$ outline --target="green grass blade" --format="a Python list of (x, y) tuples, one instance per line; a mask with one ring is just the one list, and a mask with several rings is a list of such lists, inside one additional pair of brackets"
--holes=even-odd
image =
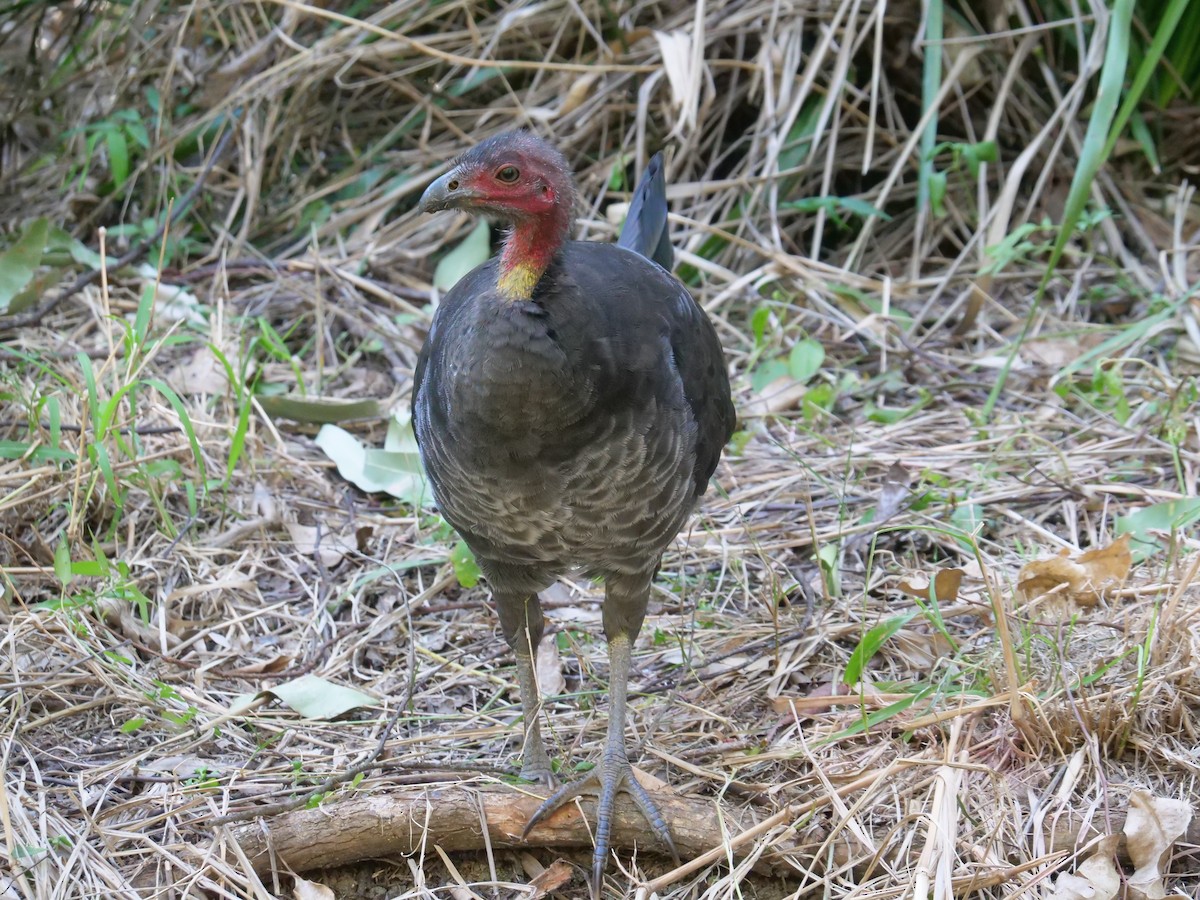
[(849, 658), (843, 678), (845, 684), (852, 686), (860, 682), (862, 675), (870, 661), (887, 640), (915, 617), (916, 612), (909, 612), (886, 620), (869, 629), (863, 636)]
[(206, 469), (204, 459), (199, 442), (185, 405), (177, 393), (164, 382), (156, 378), (144, 379), (145, 384), (158, 392), (167, 399), (179, 417), (181, 425), (187, 437), (194, 456), (195, 461), (200, 471), (200, 481), (207, 491)]
[(1162, 57), (1168, 43), (1189, 4), (1189, 0), (1171, 0), (1159, 24), (1150, 46), (1142, 59), (1138, 69), (1117, 113), (1101, 153), (1101, 162), (1107, 160), (1135, 109)]
[[(922, 109), (928, 111), (937, 100), (942, 74), (944, 23), (944, 10), (941, 0), (929, 0), (925, 19), (924, 54), (922, 89)], [(935, 112), (930, 118), (921, 136), (919, 160), (918, 209), (924, 211), (932, 201), (935, 184), (933, 163), (937, 141), (938, 117)]]
[(1079, 161), (1070, 188), (1059, 233), (1051, 252), (1036, 298), (1039, 302), (1086, 206), (1096, 174), (1115, 144), (1115, 134), (1112, 130), (1124, 83), (1129, 51), (1134, 0), (1117, 0), (1109, 22), (1106, 50), (1100, 76), (1099, 88), (1085, 135)]
[(1123, 88), (1129, 53), (1134, 0), (1117, 0), (1109, 20), (1106, 49), (1100, 75), (1100, 83), (1067, 199), (1059, 232), (1021, 332), (1014, 343), (1007, 359), (982, 409), (982, 418), (989, 421), (1006, 383), (1008, 374), (1037, 314), (1049, 283), (1088, 201), (1095, 176), (1111, 148), (1108, 143)]
[(98, 398), (98, 392), (94, 369), (91, 360), (86, 353), (81, 351), (76, 355), (84, 378), (88, 407), (91, 418), (94, 438), (98, 440), (102, 439), (103, 435), (100, 429), (102, 412)]

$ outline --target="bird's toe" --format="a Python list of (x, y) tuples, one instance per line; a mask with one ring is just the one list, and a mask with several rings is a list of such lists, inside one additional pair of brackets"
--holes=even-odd
[(526, 763), (522, 768), (519, 774), (521, 779), (541, 786), (549, 790), (555, 789), (558, 783), (556, 778), (548, 764), (543, 765)]
[(523, 839), (539, 823), (574, 798), (587, 794), (596, 794), (598, 798), (591, 886), (593, 898), (598, 898), (609, 851), (615, 796), (622, 791), (631, 796), (656, 835), (678, 865), (680, 859), (664, 817), (646, 789), (637, 781), (627, 760), (619, 759), (605, 762), (580, 779), (561, 786), (547, 797), (530, 818), (523, 832)]

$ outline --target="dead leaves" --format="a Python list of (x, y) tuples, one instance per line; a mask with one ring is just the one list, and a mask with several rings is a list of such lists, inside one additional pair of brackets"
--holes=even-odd
[[(1192, 806), (1185, 801), (1153, 796), (1143, 789), (1131, 792), (1129, 809), (1124, 826), (1125, 848), (1134, 870), (1126, 879), (1128, 900), (1164, 900), (1168, 896), (1163, 878), (1163, 866), (1175, 841), (1185, 834), (1193, 816)], [(1092, 852), (1073, 873), (1063, 872), (1057, 878), (1050, 900), (1113, 900), (1120, 894), (1122, 877), (1116, 863), (1120, 835), (1108, 835), (1097, 842)]]
[(1114, 900), (1120, 889), (1120, 876), (1115, 864), (1115, 854), (1120, 839), (1118, 835), (1109, 835), (1099, 841), (1093, 854), (1081, 863), (1075, 873), (1062, 873), (1056, 878), (1054, 891), (1049, 900)]
[(897, 585), (897, 589), (907, 594), (924, 600), (932, 598), (939, 603), (952, 603), (958, 600), (959, 592), (965, 573), (961, 568), (940, 569), (935, 576), (932, 585), (932, 596), (928, 582), (923, 586), (917, 586), (907, 581), (902, 581)]
[(1105, 547), (1088, 551), (1071, 558), (1065, 550), (1058, 556), (1028, 563), (1020, 571), (1017, 584), (1018, 599), (1024, 603), (1052, 594), (1069, 599), (1081, 606), (1095, 606), (1105, 596), (1123, 586), (1131, 568), (1132, 562), (1128, 535), (1124, 535)]
[(1174, 842), (1185, 833), (1193, 815), (1191, 804), (1181, 800), (1155, 797), (1143, 790), (1136, 790), (1131, 794), (1129, 811), (1124, 828), (1128, 852), (1135, 870), (1128, 880), (1130, 900), (1163, 900), (1166, 896), (1162, 867)]

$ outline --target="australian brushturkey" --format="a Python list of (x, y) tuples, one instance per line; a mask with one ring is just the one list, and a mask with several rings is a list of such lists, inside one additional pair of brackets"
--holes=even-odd
[(631, 773), (623, 738), (632, 645), (646, 612), (650, 587), (663, 555), (704, 491), (736, 422), (723, 353), (713, 326), (683, 285), (672, 276), (661, 157), (653, 159), (637, 191), (618, 245), (569, 241), (576, 188), (565, 158), (544, 140), (523, 130), (490, 138), (464, 154), (421, 197), (421, 210), (464, 209), (486, 215), (509, 228), (501, 254), (460, 279), (438, 308), (414, 374), (413, 403), (416, 438), (440, 510), (472, 549), (491, 587), (505, 638), (515, 654), (525, 725), (522, 776), (554, 786), (538, 720), (539, 701), (533, 660), (544, 629), (538, 594), (559, 575), (577, 568), (604, 579), (603, 627), (609, 645), (611, 713), (603, 756), (589, 777), (556, 789), (533, 816), (526, 830), (570, 798), (599, 788), (591, 891), (597, 896), (607, 857), (613, 801), (618, 790), (630, 793), (661, 840), (675, 854), (663, 817)]

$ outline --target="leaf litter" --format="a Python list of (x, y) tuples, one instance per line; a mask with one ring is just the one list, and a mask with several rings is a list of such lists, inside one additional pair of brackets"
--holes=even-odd
[[(339, 804), (509, 777), (520, 734), (514, 671), (481, 585), (437, 516), (413, 503), (412, 447), (390, 441), (428, 320), (434, 274), (482, 257), (488, 231), (410, 212), (422, 189), (468, 141), (510, 126), (509, 108), (542, 112), (581, 175), (581, 238), (611, 239), (606, 206), (629, 199), (609, 183), (667, 143), (673, 235), (682, 275), (715, 319), (729, 356), (743, 422), (698, 516), (667, 556), (637, 648), (631, 702), (636, 765), (672, 795), (754, 815), (759, 824), (714, 833), (709, 853), (676, 869), (644, 848), (621, 847), (610, 883), (668, 896), (1106, 896), (1115, 880), (1147, 897), (1195, 894), (1200, 696), (1200, 549), (1195, 541), (1194, 310), (1195, 255), (1183, 252), (1199, 221), (1187, 188), (1117, 179), (1099, 189), (1123, 216), (1079, 237), (990, 422), (977, 418), (1039, 279), (1047, 246), (1028, 228), (999, 267), (990, 251), (1043, 215), (1075, 168), (1041, 87), (1002, 77), (1026, 49), (991, 43), (960, 70), (965, 90), (937, 127), (968, 142), (982, 124), (1009, 165), (948, 178), (942, 220), (912, 209), (908, 70), (893, 47), (915, 54), (919, 14), (891, 3), (886, 28), (858, 3), (812, 4), (790, 18), (766, 3), (726, 10), (673, 2), (612, 21), (591, 1), (529, 12), (392, 4), (361, 28), (318, 8), (271, 4), (252, 15), (207, 4), (158, 12), (153, 31), (128, 30), (147, 66), (135, 72), (119, 52), (77, 55), (104, 94), (54, 92), (58, 78), (27, 79), (12, 108), (37, 110), (6, 148), (4, 303), (37, 282), (24, 249), (42, 242), (46, 277), (100, 264), (94, 227), (151, 217), (214, 147), (212, 128), (235, 127), (241, 152), (217, 159), (184, 234), (203, 251), (109, 276), (4, 339), (0, 490), (4, 818), (12, 896), (431, 896), (434, 892), (573, 891), (588, 851), (537, 847), (444, 852), (431, 832), (421, 853), (345, 857), (323, 872), (303, 868), (338, 828)], [(597, 587), (569, 578), (547, 593), (548, 636), (538, 656), (551, 754), (566, 767), (588, 762), (603, 741), (605, 664)], [(42, 157), (47, 113), (117, 128), (150, 88), (168, 99), (148, 154), (119, 174), (126, 194), (105, 193), (103, 140), (87, 172)], [(308, 806), (325, 817), (303, 851), (254, 870), (232, 828), (265, 829)], [(325, 412), (305, 398), (369, 401), (367, 418), (342, 423), (362, 474), (316, 437)], [(73, 16), (102, 15), (84, 4), (42, 24), (22, 18), (14, 26), (41, 48), (74, 34), (102, 51), (115, 19), (72, 32)], [(187, 418), (159, 392), (125, 388), (117, 373), (171, 380)], [(135, 335), (146, 284), (157, 305), (147, 344)], [(252, 393), (294, 401), (272, 413)], [(367, 473), (368, 453), (398, 453)], [(621, 37), (596, 41), (596, 21)]]

